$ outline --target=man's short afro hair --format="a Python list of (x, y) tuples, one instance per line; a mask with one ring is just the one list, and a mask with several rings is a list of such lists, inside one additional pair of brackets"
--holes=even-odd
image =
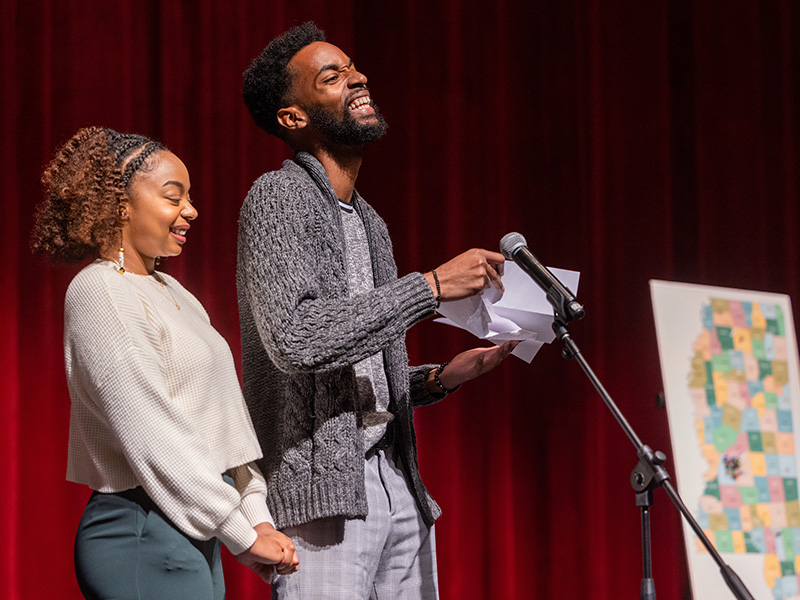
[(283, 139), (282, 131), (276, 119), (277, 111), (288, 104), (288, 94), (291, 83), (291, 76), (287, 68), (289, 61), (302, 49), (312, 43), (325, 41), (325, 33), (310, 21), (293, 28), (271, 41), (257, 58), (253, 61), (244, 74), (243, 99), (257, 126), (271, 134)]

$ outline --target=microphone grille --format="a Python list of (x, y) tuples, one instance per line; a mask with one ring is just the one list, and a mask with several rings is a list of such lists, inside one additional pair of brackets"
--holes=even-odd
[(513, 260), (513, 254), (520, 246), (527, 246), (527, 242), (522, 234), (515, 232), (511, 232), (502, 237), (500, 244), (500, 251), (507, 260)]

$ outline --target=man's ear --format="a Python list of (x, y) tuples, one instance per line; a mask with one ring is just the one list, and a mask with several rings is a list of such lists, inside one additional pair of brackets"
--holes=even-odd
[(288, 130), (294, 130), (301, 129), (307, 126), (308, 122), (308, 117), (305, 111), (295, 105), (292, 105), (287, 107), (282, 108), (277, 111), (277, 122), (283, 127)]

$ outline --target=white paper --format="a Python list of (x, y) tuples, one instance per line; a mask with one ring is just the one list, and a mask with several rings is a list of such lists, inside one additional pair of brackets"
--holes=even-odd
[[(552, 342), (555, 338), (552, 326), (554, 315), (553, 310), (544, 293), (533, 280), (512, 261), (505, 261), (502, 280), (506, 292), (501, 296), (495, 288), (488, 288), (479, 294), (459, 301), (443, 302), (437, 311), (443, 316), (435, 321), (464, 329), (481, 339), (485, 339), (497, 345), (513, 340), (523, 340), (512, 353), (529, 364), (543, 344)], [(550, 268), (551, 272), (573, 293), (577, 292), (580, 273), (574, 271)]]

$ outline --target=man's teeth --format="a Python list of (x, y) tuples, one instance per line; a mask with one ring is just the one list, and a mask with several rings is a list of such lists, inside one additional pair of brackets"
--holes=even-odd
[(349, 109), (354, 110), (366, 106), (370, 105), (370, 98), (367, 96), (358, 98), (349, 104)]

